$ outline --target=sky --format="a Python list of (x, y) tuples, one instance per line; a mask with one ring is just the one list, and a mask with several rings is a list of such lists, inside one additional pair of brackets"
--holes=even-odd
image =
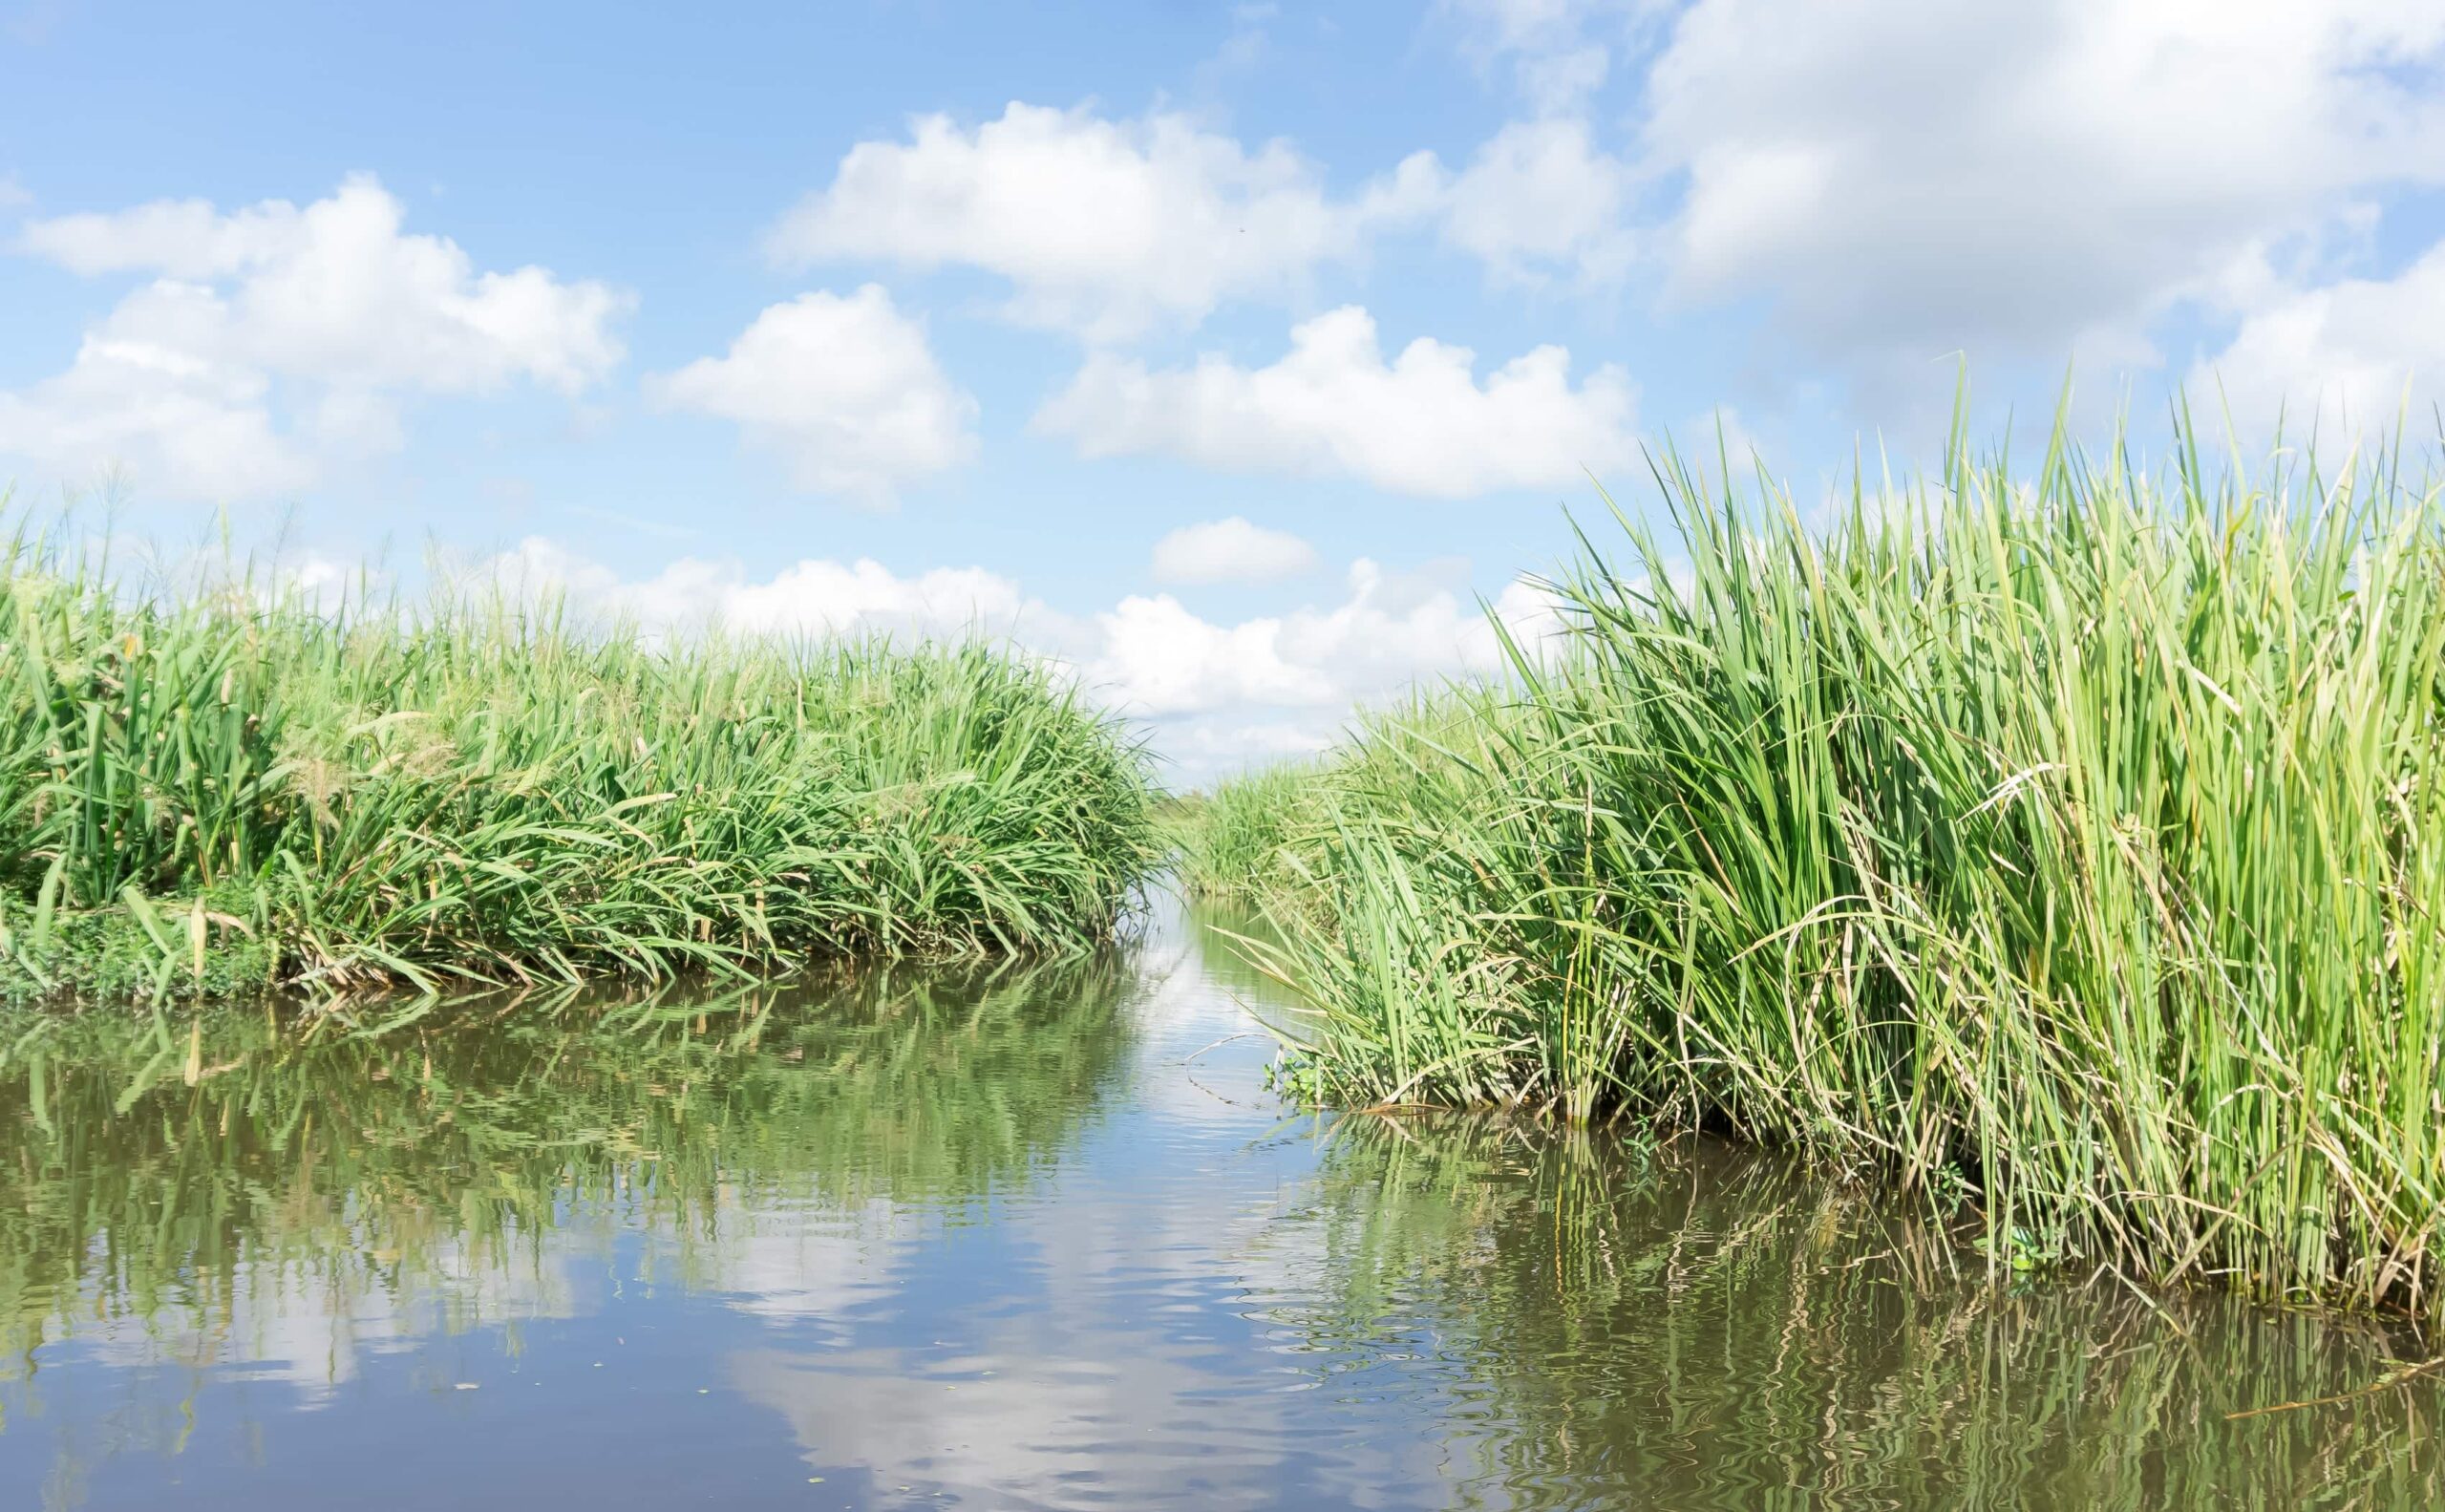
[(2433, 444), (2445, 354), (2445, 7), (2434, 0), (2030, 0), (2006, 7), (1923, 0), (1436, 0), (1428, 4), (966, 4), (224, 6), (0, 0), (0, 475), (22, 516), (68, 501), (159, 551), (226, 538), (309, 587), (370, 570), (400, 589), (471, 572), (656, 627), (995, 634), (1059, 661), (1096, 700), (1139, 722), (1176, 786), (1325, 746), (1356, 708), (1496, 661), (1489, 613), (1531, 627), (1574, 528), (1654, 509), (1644, 449), (1663, 441), (1761, 459), (1802, 499), (1835, 484), (1857, 456), (1932, 463), (1963, 373), (1987, 437), (2052, 414), (2068, 379), (2078, 424), (2159, 443), (2173, 394), (2229, 422), (2239, 445), (2408, 424)]

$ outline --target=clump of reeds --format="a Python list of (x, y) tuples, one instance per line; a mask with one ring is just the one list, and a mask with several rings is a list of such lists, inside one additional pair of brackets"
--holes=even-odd
[(1859, 486), (1819, 524), (1772, 487), (1746, 499), (1667, 454), (1656, 468), (1671, 524), (1661, 536), (1626, 521), (1626, 562), (1589, 546), (1552, 586), (1567, 623), (1560, 644), (1516, 653), (1508, 679), (1373, 719), (1308, 786), (1306, 821), (1264, 862), (1282, 939), (1264, 959), (1310, 1002), (1298, 1084), (1332, 1101), (1520, 1104), (1720, 1127), (1895, 1177), (1933, 1202), (1982, 1203), (1992, 1251), (2167, 1277), (2227, 1273), (2266, 1293), (2331, 1295), (2434, 1311), (2445, 1197), (2445, 503), (2389, 457), (2356, 457), (2329, 475), (2286, 453), (2261, 478), (2203, 464), (2184, 434), (2166, 468), (2076, 451), (2059, 432), (2033, 474), (1956, 450), (1939, 479), (1896, 490)]
[(242, 579), (209, 591), (141, 591), (22, 534), (0, 549), (0, 987), (10, 994), (217, 992), (262, 981), (440, 984), (771, 969), (815, 953), (1081, 949), (1105, 937), (1158, 858), (1146, 760), (1134, 736), (1031, 660), (995, 646), (643, 637), (494, 593), (444, 593), (414, 608), (365, 603), (328, 612)]
[(1254, 897), (1275, 880), (1270, 869), (1282, 860), (1284, 845), (1307, 816), (1307, 799), (1313, 787), (1313, 773), (1303, 766), (1282, 765), (1256, 771), (1178, 802), (1171, 826), (1180, 843), (1175, 874), (1184, 891), (1198, 898)]

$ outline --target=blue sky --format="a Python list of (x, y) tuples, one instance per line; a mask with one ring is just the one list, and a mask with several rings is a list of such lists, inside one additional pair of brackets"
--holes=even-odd
[(1754, 0), (1456, 0), (1422, 6), (844, 4), (818, 7), (224, 8), (0, 0), (0, 467), (24, 509), (78, 490), (118, 500), (120, 529), (176, 543), (224, 519), (241, 543), (275, 538), (307, 579), (370, 556), (413, 585), (429, 552), (645, 619), (908, 630), (983, 624), (1058, 656), (1149, 729), (1182, 780), (1324, 740), (1353, 704), (1488, 657), (1478, 596), (1533, 621), (1535, 595), (1510, 585), (1566, 549), (1565, 507), (1599, 508), (1590, 472), (1643, 504), (1640, 440), (1726, 428), (1812, 495), (1863, 438), (1908, 462), (1939, 445), (1956, 360), (1968, 361), (1986, 427), (2048, 409), (2068, 367), (2091, 425), (2127, 400), (2150, 434), (2174, 386), (2222, 387), (2243, 428), (2261, 432), (2279, 398), (2340, 426), (2383, 422), (2445, 357), (2445, 8), (2424, 3), (1764, 4)]

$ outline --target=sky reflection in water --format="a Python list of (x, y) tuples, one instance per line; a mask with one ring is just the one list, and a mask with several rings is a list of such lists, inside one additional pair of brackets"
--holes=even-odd
[(892, 970), (794, 990), (592, 1005), (582, 1017), (480, 1002), (381, 1032), (276, 1034), (257, 1014), (217, 1016), (198, 1042), (101, 1019), (43, 1026), (0, 1069), (0, 1505), (57, 1507), (757, 1506), (2420, 1506), (2445, 1503), (2445, 1387), (2432, 1378), (2329, 1406), (2228, 1420), (2227, 1412), (2365, 1388), (2418, 1346), (2381, 1331), (2193, 1296), (2145, 1301), (2113, 1283), (1950, 1274), (1942, 1249), (1873, 1198), (1719, 1145), (1666, 1150), (1473, 1120), (1331, 1120), (1285, 1116), (1241, 1003), (1264, 993), (1201, 918), (1169, 915), (1116, 960), (1029, 969)]

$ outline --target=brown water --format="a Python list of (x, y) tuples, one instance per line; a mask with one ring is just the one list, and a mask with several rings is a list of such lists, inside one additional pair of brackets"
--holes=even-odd
[[(1244, 1002), (1262, 995), (1197, 920), (1170, 917), (1115, 961), (1035, 970), (893, 971), (784, 992), (676, 995), (566, 1011), (494, 998), (402, 1022), (274, 1029), (259, 1014), (215, 1015), (198, 1036), (115, 1016), (11, 1029), (0, 1083), (0, 1508), (627, 1507), (2422, 1507), (2445, 1505), (2445, 1384), (2434, 1375), (2367, 1392), (2421, 1346), (2385, 1330), (2059, 1274), (1989, 1280), (1869, 1196), (1719, 1145), (1667, 1148), (1464, 1119), (1398, 1122), (1294, 1117), (1268, 1094)], [(2228, 1414), (2349, 1392), (2349, 1400), (2235, 1418)]]

